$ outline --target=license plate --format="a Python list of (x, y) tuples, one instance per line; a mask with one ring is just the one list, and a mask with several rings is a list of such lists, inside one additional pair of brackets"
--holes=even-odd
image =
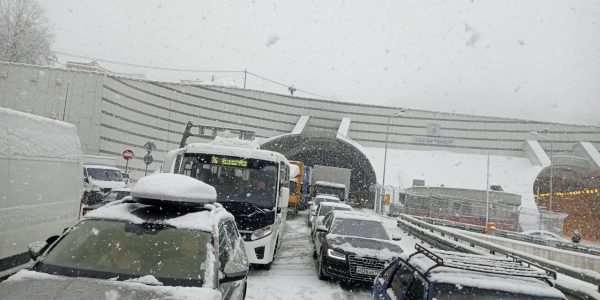
[(376, 276), (379, 275), (379, 274), (381, 270), (377, 269), (373, 269), (361, 267), (356, 267), (356, 273), (359, 274)]

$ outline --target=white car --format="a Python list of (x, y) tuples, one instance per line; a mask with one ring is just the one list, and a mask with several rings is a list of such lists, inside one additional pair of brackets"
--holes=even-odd
[(317, 226), (318, 226), (326, 215), (330, 212), (336, 210), (350, 211), (352, 208), (351, 206), (343, 203), (331, 202), (322, 202), (319, 207), (316, 214), (315, 218), (312, 223), (311, 228), (311, 238), (312, 238)]
[(314, 200), (309, 202), (310, 206), (309, 211), (307, 222), (309, 227), (312, 227), (312, 222), (315, 216), (316, 216), (317, 210), (319, 206), (322, 202), (332, 202), (341, 203), (340, 199), (336, 196), (332, 195), (318, 194), (314, 199)]
[(73, 300), (78, 299), (180, 299), (241, 300), (245, 298), (249, 266), (243, 240), (236, 227), (234, 216), (216, 202), (217, 194), (215, 188), (186, 175), (162, 173), (143, 177), (131, 191), (131, 197), (115, 201), (91, 212), (62, 234), (29, 245), (29, 254), (36, 261), (30, 269), (20, 271), (0, 284), (0, 299), (37, 299), (41, 298)]
[(541, 230), (528, 230), (530, 231), (525, 231), (521, 232), (521, 234), (541, 238), (547, 240), (557, 241), (562, 242), (571, 242), (559, 235), (552, 232)]

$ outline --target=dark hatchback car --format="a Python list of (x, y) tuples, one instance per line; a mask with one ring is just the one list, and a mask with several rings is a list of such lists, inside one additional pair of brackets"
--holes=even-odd
[(400, 255), (403, 251), (401, 247), (392, 240), (380, 219), (376, 217), (353, 211), (332, 211), (323, 219), (322, 224), (317, 226), (314, 238), (314, 254), (317, 259), (316, 263), (318, 278), (323, 280), (329, 278), (345, 281), (371, 282), (391, 260)]
[(398, 300), (402, 299), (411, 300), (476, 300), (480, 299), (493, 300), (523, 299), (534, 300), (552, 300), (567, 299), (560, 291), (553, 287), (553, 281), (556, 275), (553, 271), (533, 268), (520, 261), (509, 258), (468, 254), (437, 250), (434, 252), (416, 244), (417, 251), (409, 255), (404, 254), (390, 263), (375, 280), (371, 297), (372, 300)]

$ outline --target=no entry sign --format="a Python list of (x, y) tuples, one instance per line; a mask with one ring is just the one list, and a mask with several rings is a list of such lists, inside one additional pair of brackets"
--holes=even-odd
[(127, 160), (127, 161), (134, 158), (134, 152), (132, 150), (128, 149), (126, 150), (124, 150), (122, 154), (123, 159)]

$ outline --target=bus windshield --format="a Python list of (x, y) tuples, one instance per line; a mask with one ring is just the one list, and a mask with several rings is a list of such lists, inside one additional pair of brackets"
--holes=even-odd
[(230, 201), (250, 202), (260, 208), (266, 208), (271, 209), (276, 206), (276, 202), (278, 175), (278, 168), (275, 162), (253, 159), (227, 157), (205, 154), (186, 154), (183, 159), (179, 173), (193, 177), (214, 187), (217, 193), (217, 201), (223, 202)]

